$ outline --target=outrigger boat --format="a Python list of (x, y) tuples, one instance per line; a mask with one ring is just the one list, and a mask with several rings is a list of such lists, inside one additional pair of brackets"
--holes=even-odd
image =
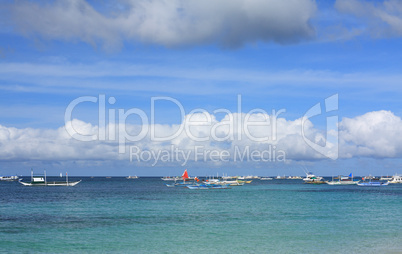
[(387, 181), (387, 182), (371, 181), (371, 180), (368, 182), (364, 182), (356, 184), (359, 186), (372, 187), (374, 187), (386, 186), (390, 183)]
[(359, 181), (353, 181), (353, 175), (352, 173), (348, 176), (339, 176), (337, 177), (338, 181), (333, 181), (335, 180), (329, 181), (325, 182), (330, 185), (354, 185), (359, 183)]
[(229, 185), (224, 185), (208, 184), (198, 184), (196, 185), (191, 185), (185, 186), (189, 189), (203, 189), (201, 190), (210, 189), (229, 189), (231, 188), (227, 186)]
[(44, 171), (44, 175), (42, 176), (34, 176), (32, 169), (31, 172), (31, 182), (22, 182), (22, 179), (18, 182), (25, 186), (74, 186), (81, 182), (82, 180), (77, 181), (73, 182), (69, 182), (67, 172), (66, 175), (66, 180), (65, 182), (57, 181), (47, 181), (46, 175), (46, 171)]

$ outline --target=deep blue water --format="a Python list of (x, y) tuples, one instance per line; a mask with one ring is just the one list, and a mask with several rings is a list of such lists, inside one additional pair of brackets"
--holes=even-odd
[(123, 253), (302, 253), (402, 253), (402, 185), (392, 185), (381, 187), (310, 185), (303, 184), (301, 180), (278, 180), (266, 181), (254, 180), (251, 184), (224, 190), (191, 190), (183, 188), (168, 188), (160, 178), (143, 178), (132, 180), (121, 178), (83, 178), (82, 182), (74, 187), (25, 187), (16, 182), (0, 182), (0, 252), (28, 253), (32, 252), (55, 253), (87, 252)]

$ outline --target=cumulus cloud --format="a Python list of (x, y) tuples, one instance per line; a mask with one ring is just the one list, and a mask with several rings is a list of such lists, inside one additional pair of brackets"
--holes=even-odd
[[(183, 153), (190, 153), (189, 161), (218, 162), (205, 153), (213, 151), (218, 154), (225, 153), (228, 161), (233, 161), (236, 155), (246, 156), (245, 162), (254, 160), (249, 156), (256, 156), (256, 161), (267, 160), (274, 160), (281, 156), (280, 160), (291, 159), (313, 159), (324, 158), (324, 156), (317, 153), (305, 143), (301, 133), (303, 127), (308, 139), (315, 140), (322, 138), (322, 133), (313, 126), (308, 120), (303, 123), (302, 119), (291, 121), (263, 113), (239, 114), (227, 114), (222, 120), (217, 120), (216, 116), (207, 112), (186, 115), (183, 124), (167, 125), (158, 124), (152, 125), (111, 124), (100, 127), (75, 119), (66, 123), (66, 125), (56, 130), (46, 129), (19, 129), (11, 127), (0, 126), (0, 160), (124, 160), (128, 160), (130, 155), (130, 148), (135, 146), (135, 150), (157, 153), (161, 151), (172, 154), (172, 149), (183, 151)], [(105, 138), (100, 138), (99, 133), (106, 133)], [(198, 146), (199, 155), (194, 151)], [(265, 150), (265, 155), (257, 155)], [(182, 160), (174, 161), (180, 164)]]
[(84, 0), (74, 0), (64, 1), (58, 0), (50, 3), (37, 3), (25, 1), (19, 1), (11, 6), (11, 15), (14, 23), (21, 33), (28, 35), (38, 35), (48, 39), (73, 40), (86, 42), (95, 45), (100, 44), (107, 49), (112, 49), (120, 46), (124, 40), (131, 40), (162, 45), (170, 47), (177, 46), (203, 44), (218, 44), (227, 47), (239, 47), (246, 43), (259, 41), (272, 42), (283, 44), (293, 43), (314, 37), (315, 32), (310, 22), (316, 10), (315, 0), (257, 0), (187, 1), (179, 0), (165, 1), (161, 0), (149, 1), (122, 1), (107, 5), (102, 2), (96, 2), (91, 4)]
[(343, 157), (350, 157), (363, 156), (385, 158), (402, 157), (402, 121), (400, 117), (396, 116), (391, 111), (375, 111), (353, 118), (344, 118), (339, 125), (339, 132), (342, 150), (341, 151)]
[[(0, 160), (83, 161), (99, 160), (106, 161), (128, 161), (134, 152), (134, 162), (139, 162), (142, 166), (161, 165), (181, 165), (191, 163), (223, 164), (236, 162), (255, 163), (266, 163), (271, 161), (300, 160), (321, 160), (336, 152), (337, 146), (329, 144), (329, 149), (323, 154), (316, 151), (307, 144), (306, 138), (323, 147), (329, 142), (328, 135), (314, 127), (313, 123), (302, 118), (294, 120), (290, 120), (263, 113), (237, 114), (227, 114), (222, 120), (217, 120), (216, 116), (207, 112), (199, 112), (185, 116), (183, 124), (169, 125), (158, 124), (152, 125), (111, 124), (99, 127), (76, 119), (57, 129), (19, 129), (12, 127), (0, 126)], [(344, 118), (339, 124), (339, 158), (365, 157), (388, 158), (398, 158), (402, 156), (402, 119), (389, 111), (376, 111), (352, 118)], [(80, 142), (80, 135), (91, 138)], [(106, 133), (105, 138), (100, 138), (99, 133)], [(145, 134), (138, 138), (143, 129)]]
[(397, 0), (392, 0), (371, 2), (356, 0), (337, 0), (335, 4), (335, 8), (342, 13), (351, 14), (358, 18), (362, 23), (365, 28), (363, 28), (374, 37), (387, 37), (402, 36), (402, 2)]

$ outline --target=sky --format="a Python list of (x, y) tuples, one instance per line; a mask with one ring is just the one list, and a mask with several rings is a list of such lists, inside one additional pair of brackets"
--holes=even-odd
[(142, 0), (96, 1), (73, 0), (69, 1), (14, 1), (2, 0), (0, 6), (0, 175), (29, 175), (31, 167), (40, 173), (45, 168), (49, 175), (67, 171), (69, 175), (90, 176), (119, 176), (134, 175), (145, 176), (180, 175), (187, 168), (190, 175), (302, 175), (308, 170), (320, 175), (390, 175), (401, 172), (402, 144), (402, 76), (401, 72), (402, 2), (394, 0), (381, 1), (345, 0), (324, 1), (294, 0), (146, 1)]

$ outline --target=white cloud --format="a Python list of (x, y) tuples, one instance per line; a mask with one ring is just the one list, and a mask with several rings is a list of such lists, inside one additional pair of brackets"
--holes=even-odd
[[(95, 45), (101, 43), (105, 49), (112, 49), (120, 46), (123, 40), (132, 40), (168, 46), (177, 46), (209, 43), (223, 45), (227, 47), (237, 47), (249, 42), (264, 41), (271, 41), (282, 44), (292, 43), (311, 38), (316, 34), (309, 23), (316, 10), (316, 3), (311, 0), (257, 0), (187, 1), (179, 0), (165, 1), (161, 0), (151, 1), (124, 1), (118, 2), (111, 8), (99, 2), (92, 5), (83, 0), (77, 0), (63, 1), (59, 0), (52, 3), (43, 4), (24, 1), (19, 1), (11, 7), (13, 21), (21, 32), (27, 35), (34, 35), (38, 34), (47, 39), (82, 41)], [(113, 11), (101, 11), (105, 9), (110, 9)]]
[(337, 0), (335, 4), (335, 8), (342, 13), (351, 14), (358, 18), (367, 31), (374, 37), (389, 37), (402, 36), (402, 2), (397, 0), (392, 0), (371, 2), (356, 0)]
[(343, 149), (341, 150), (342, 156), (347, 157), (364, 156), (384, 158), (402, 157), (402, 121), (400, 117), (396, 116), (391, 111), (374, 111), (351, 119), (349, 118), (344, 118), (339, 125), (340, 134)]
[[(168, 153), (172, 156), (172, 148), (191, 154), (187, 163), (193, 163), (195, 159), (195, 147), (199, 146), (202, 153), (215, 150), (218, 154), (227, 151), (229, 155), (229, 163), (233, 162), (236, 151), (243, 152), (248, 149), (250, 153), (254, 152), (270, 151), (273, 161), (283, 150), (286, 160), (317, 160), (326, 159), (323, 155), (316, 152), (308, 146), (303, 137), (301, 131), (302, 125), (308, 139), (322, 146), (325, 146), (325, 133), (315, 128), (313, 124), (307, 120), (303, 126), (301, 118), (292, 121), (281, 118), (277, 118), (276, 131), (273, 136), (271, 116), (258, 113), (249, 115), (236, 113), (225, 117), (219, 121), (214, 115), (197, 113), (191, 116), (187, 115), (184, 122), (188, 125), (191, 120), (191, 126), (187, 129), (183, 127), (183, 131), (173, 138), (163, 141), (155, 141), (150, 137), (150, 125), (125, 125), (124, 127), (129, 135), (136, 136), (143, 128), (147, 128), (147, 135), (138, 141), (131, 142), (126, 140), (125, 144), (127, 149), (124, 154), (119, 154), (118, 135), (115, 140), (108, 138), (104, 141), (95, 139), (88, 142), (76, 140), (67, 134), (64, 126), (57, 129), (19, 129), (11, 127), (0, 126), (0, 160), (5, 161), (11, 160), (73, 161), (79, 160), (84, 161), (98, 160), (113, 161), (129, 161), (129, 146), (135, 146), (137, 150), (146, 151), (156, 154), (161, 151), (161, 155)], [(376, 111), (352, 118), (344, 118), (339, 124), (339, 158), (365, 157), (390, 158), (400, 158), (402, 154), (402, 122), (401, 118), (388, 111)], [(77, 120), (73, 120), (72, 125), (77, 132), (83, 135), (90, 135), (97, 134), (99, 127)], [(154, 128), (157, 137), (166, 137), (175, 133), (182, 125), (167, 125), (155, 124)], [(258, 126), (249, 127), (247, 132), (243, 127), (240, 131), (237, 124), (239, 118), (244, 119), (249, 116), (250, 122), (259, 122), (264, 124)], [(180, 165), (185, 161), (181, 158), (177, 160), (159, 161), (157, 165)], [(221, 161), (212, 161), (208, 154), (206, 164), (226, 163)], [(108, 131), (119, 126), (111, 125), (106, 128), (107, 137), (110, 137)], [(155, 162), (151, 160), (147, 162), (141, 161), (142, 166), (151, 165)], [(328, 155), (335, 152), (331, 147), (327, 152)], [(207, 138), (207, 140), (197, 141), (193, 138)], [(256, 162), (247, 158), (246, 162), (251, 164)], [(201, 153), (198, 161), (204, 162)], [(254, 140), (268, 136), (266, 140)], [(220, 140), (216, 140), (211, 132), (215, 134)], [(200, 121), (195, 124), (194, 120)]]

